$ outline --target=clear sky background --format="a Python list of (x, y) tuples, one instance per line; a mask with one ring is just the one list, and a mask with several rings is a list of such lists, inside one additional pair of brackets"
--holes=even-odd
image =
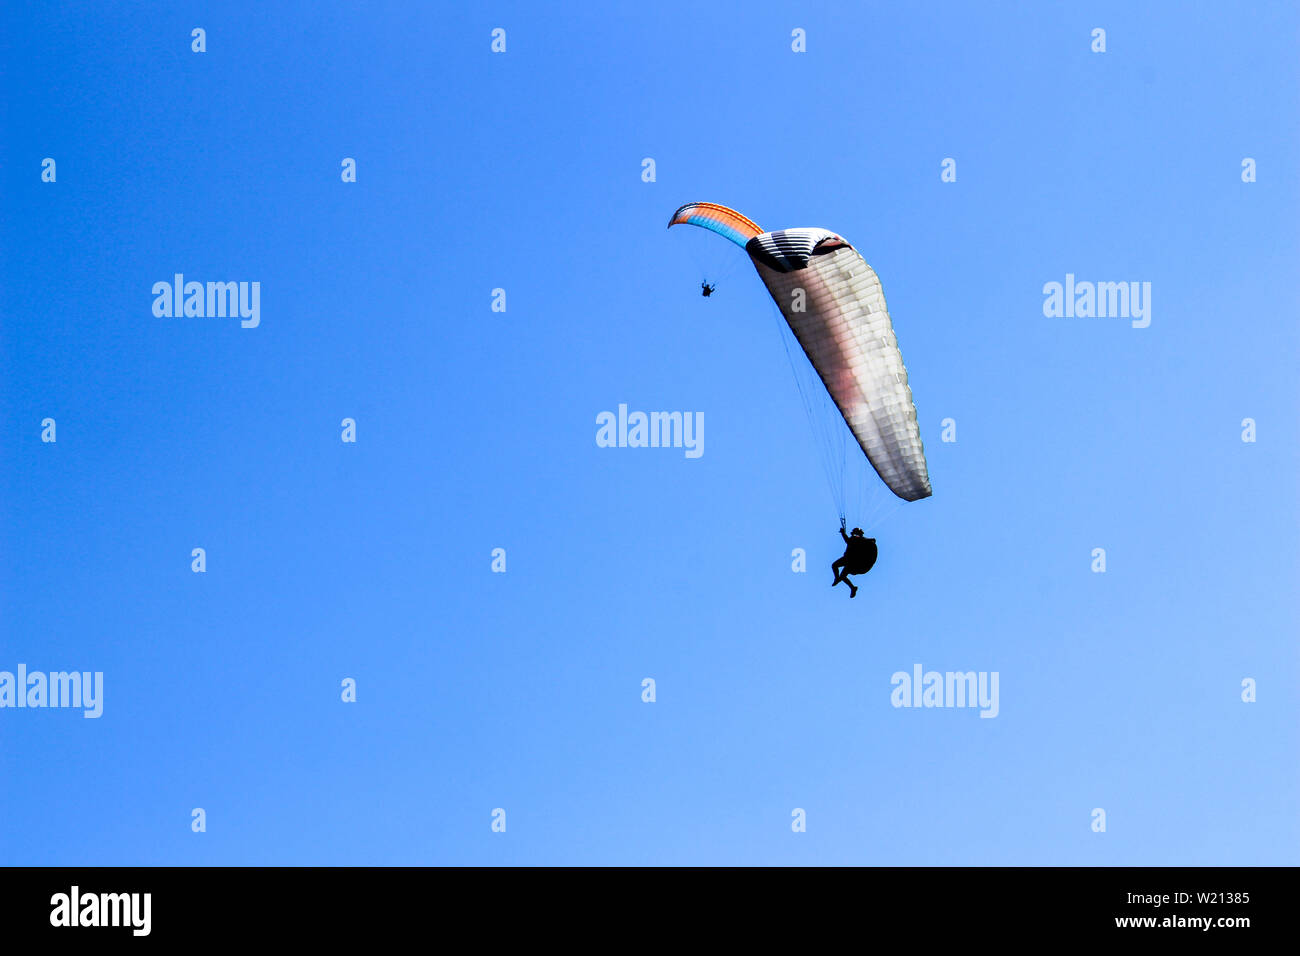
[[(620, 4), (579, 16), (521, 4), (6, 4), (1, 34), (0, 669), (104, 671), (105, 713), (0, 709), (0, 863), (17, 864), (1293, 864), (1300, 862), (1297, 490), (1297, 9), (1277, 4)], [(694, 253), (733, 254), (717, 236), (664, 227), (675, 207), (697, 199), (731, 204), (767, 228), (824, 225), (852, 241), (880, 274), (911, 379), (935, 492), (875, 527), (882, 555), (856, 600), (829, 585), (838, 520), (763, 287), (744, 260), (705, 301)], [(914, 667), (1000, 673), (1000, 714), (892, 708), (890, 675)], [(154, 318), (150, 288), (180, 271), (192, 279), (261, 281), (261, 327), (226, 319)], [(596, 415), (618, 407), (704, 412), (704, 453), (596, 447)], [(1065, 278), (1152, 283), (1152, 321), (1044, 318), (1042, 286)], [(207, 53), (190, 53), (191, 28), (207, 29)], [(344, 157), (358, 160), (358, 183), (339, 181)], [(507, 53), (489, 52), (492, 28), (507, 30)], [(358, 421), (358, 443), (339, 441), (344, 417)], [(193, 547), (207, 549), (207, 573), (190, 572)], [(1241, 182), (1242, 158), (1258, 161), (1258, 183)], [(1090, 52), (1092, 28), (1107, 30), (1107, 53)], [(57, 420), (57, 444), (40, 442), (43, 418)], [(507, 549), (507, 573), (491, 573), (492, 549)], [(57, 183), (39, 181), (44, 157), (57, 160)], [(358, 681), (358, 703), (339, 701), (346, 677)], [(807, 550), (809, 572), (791, 571), (792, 549)], [(807, 53), (790, 51), (792, 29), (807, 30)], [(939, 181), (944, 158), (957, 160), (957, 183)], [(1258, 681), (1258, 703), (1241, 702), (1243, 679)], [(194, 807), (207, 811), (207, 833), (190, 832)], [(807, 811), (807, 833), (791, 833), (792, 809)]]

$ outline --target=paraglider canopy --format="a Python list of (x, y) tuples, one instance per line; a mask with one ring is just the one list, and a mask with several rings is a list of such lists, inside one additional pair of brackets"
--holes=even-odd
[(668, 225), (689, 224), (708, 229), (744, 247), (750, 239), (764, 232), (756, 223), (734, 210), (718, 204), (701, 202), (684, 204), (674, 214)]
[[(813, 387), (833, 401), (835, 424), (841, 434), (845, 423), (858, 447), (887, 486), (899, 499), (913, 501), (930, 496), (932, 492), (912, 393), (878, 276), (854, 247), (835, 233), (821, 228), (792, 228), (767, 232), (739, 212), (719, 204), (698, 202), (684, 205), (674, 213), (669, 225), (688, 224), (707, 229), (744, 248), (820, 383)], [(842, 516), (846, 510), (846, 486), (841, 473), (838, 488), (832, 487)], [(828, 478), (835, 487), (837, 469), (826, 453)], [(814, 423), (833, 443), (835, 436), (820, 423)]]

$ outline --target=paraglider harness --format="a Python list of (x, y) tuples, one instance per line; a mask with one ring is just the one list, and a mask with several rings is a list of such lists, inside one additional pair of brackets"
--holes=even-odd
[(846, 564), (843, 574), (850, 575), (867, 574), (874, 566), (879, 556), (875, 538), (866, 538), (860, 528), (854, 528), (852, 536), (845, 532), (845, 522), (841, 521), (840, 532), (846, 543), (844, 557)]

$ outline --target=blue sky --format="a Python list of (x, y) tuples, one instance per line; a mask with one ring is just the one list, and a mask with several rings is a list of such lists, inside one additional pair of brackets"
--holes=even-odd
[[(661, 3), (571, 17), (511, 4), (416, 11), (411, 4), (7, 5), (4, 18), (0, 521), (0, 669), (103, 671), (105, 714), (0, 709), (0, 862), (14, 864), (1297, 864), (1297, 487), (1297, 11), (1289, 4), (814, 5)], [(880, 274), (913, 386), (935, 492), (876, 527), (882, 557), (855, 601), (828, 586), (838, 520), (763, 287), (743, 260), (705, 301), (697, 253), (720, 264), (733, 252), (717, 237), (663, 228), (675, 207), (696, 199), (732, 204), (767, 228), (824, 225), (852, 241)], [(151, 286), (179, 271), (192, 279), (261, 282), (261, 323), (153, 316)], [(891, 707), (891, 675), (914, 667), (999, 673), (1000, 713)], [(1152, 283), (1152, 322), (1044, 317), (1042, 287), (1066, 277)], [(703, 412), (706, 451), (597, 448), (595, 415), (618, 408)], [(207, 53), (189, 52), (193, 27), (207, 29)], [(342, 158), (357, 159), (358, 182), (340, 182)], [(193, 547), (207, 549), (207, 573), (190, 572)], [(339, 441), (345, 416), (359, 423), (356, 444)], [(1107, 53), (1090, 52), (1092, 28), (1107, 30)], [(506, 29), (506, 53), (489, 52), (492, 28)], [(358, 681), (358, 703), (339, 702), (346, 677)], [(792, 549), (806, 549), (810, 571), (791, 572)], [(207, 811), (207, 833), (190, 832), (192, 808)], [(1242, 158), (1257, 160), (1258, 182), (1241, 182)], [(506, 548), (507, 573), (491, 573), (492, 549)], [(957, 160), (957, 183), (939, 181), (944, 158)], [(791, 833), (792, 809), (807, 811), (807, 833)], [(1244, 678), (1258, 681), (1258, 702), (1240, 701)], [(807, 31), (807, 53), (790, 51), (792, 29)]]

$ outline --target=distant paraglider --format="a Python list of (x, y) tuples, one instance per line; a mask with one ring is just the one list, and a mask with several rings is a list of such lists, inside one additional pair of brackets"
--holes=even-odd
[(706, 281), (701, 281), (702, 297), (710, 297), (716, 290), (716, 286)]

